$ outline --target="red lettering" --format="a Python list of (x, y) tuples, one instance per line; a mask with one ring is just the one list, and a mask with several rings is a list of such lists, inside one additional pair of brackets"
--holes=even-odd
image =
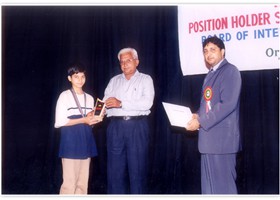
[(228, 27), (228, 23), (227, 18), (220, 18), (216, 19), (212, 19), (202, 20), (197, 22), (189, 23), (189, 33), (195, 32), (201, 32), (214, 30), (218, 30), (227, 29)]
[(257, 15), (258, 14), (252, 14), (252, 26), (256, 26), (257, 25), (259, 20), (257, 19), (259, 19)]
[(263, 24), (261, 25), (271, 24), (269, 18), (270, 20), (270, 14), (268, 13), (263, 13), (264, 17), (263, 15)]
[(270, 14), (268, 13), (257, 13), (259, 14), (244, 15), (236, 16), (232, 16), (231, 19), (232, 28), (236, 28), (243, 27), (248, 26), (246, 27), (255, 26), (259, 26), (268, 24), (272, 24), (270, 22)]
[(279, 19), (275, 21), (277, 22), (275, 23), (279, 24), (280, 22), (280, 11), (277, 11), (275, 14), (276, 19)]
[(194, 26), (194, 24), (193, 23), (189, 23), (189, 33), (191, 33), (191, 31)]

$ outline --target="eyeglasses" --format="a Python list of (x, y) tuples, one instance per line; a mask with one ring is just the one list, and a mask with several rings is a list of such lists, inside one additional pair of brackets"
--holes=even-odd
[(120, 65), (123, 65), (132, 63), (133, 60), (136, 60), (134, 59), (128, 59), (126, 60), (122, 60), (120, 61)]

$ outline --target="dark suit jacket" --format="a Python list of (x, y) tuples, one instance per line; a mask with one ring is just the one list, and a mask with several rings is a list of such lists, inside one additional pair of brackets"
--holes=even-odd
[[(239, 103), (241, 87), (241, 78), (239, 70), (225, 59), (224, 59), (218, 68), (206, 77), (202, 90), (202, 96), (198, 113), (199, 117), (199, 121), (201, 126), (199, 130), (199, 151), (202, 153), (218, 154), (235, 153), (239, 151), (241, 147), (240, 142), (239, 119)], [(212, 91), (211, 110), (206, 113), (206, 101), (203, 94), (206, 87), (210, 87)]]

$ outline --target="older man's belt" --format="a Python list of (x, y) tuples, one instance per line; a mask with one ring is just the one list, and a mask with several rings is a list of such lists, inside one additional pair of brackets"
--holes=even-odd
[(143, 119), (147, 117), (146, 115), (141, 115), (143, 116), (113, 116), (108, 118), (112, 119), (121, 120), (127, 120), (125, 121), (130, 120), (138, 120)]

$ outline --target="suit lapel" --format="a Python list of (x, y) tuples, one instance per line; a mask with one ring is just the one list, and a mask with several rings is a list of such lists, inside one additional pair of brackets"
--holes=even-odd
[(222, 69), (228, 62), (225, 58), (222, 63), (220, 65), (216, 70), (211, 72), (212, 71), (209, 71), (204, 80), (203, 87), (204, 89), (205, 87), (210, 85), (210, 86), (213, 85), (213, 80), (211, 84), (211, 85), (209, 84), (212, 79), (217, 76)]

